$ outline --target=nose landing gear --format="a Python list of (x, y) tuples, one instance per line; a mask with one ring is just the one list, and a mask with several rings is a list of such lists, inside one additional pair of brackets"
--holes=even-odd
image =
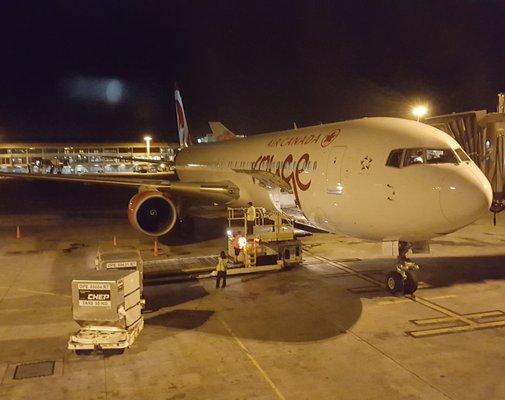
[(387, 290), (388, 290), (393, 294), (412, 294), (417, 290), (418, 284), (416, 271), (419, 269), (418, 265), (405, 256), (411, 247), (411, 243), (399, 241), (399, 256), (398, 254), (396, 269), (388, 273), (385, 281)]

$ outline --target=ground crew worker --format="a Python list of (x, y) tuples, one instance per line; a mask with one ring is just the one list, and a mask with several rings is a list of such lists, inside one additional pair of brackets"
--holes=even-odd
[(216, 280), (216, 288), (220, 287), (221, 278), (223, 281), (222, 288), (226, 288), (226, 280), (228, 264), (228, 260), (225, 251), (221, 251), (216, 268), (217, 275)]
[(234, 250), (234, 262), (236, 262), (238, 261), (238, 257), (241, 251), (240, 240), (239, 240), (242, 235), (241, 231), (236, 232), (232, 241), (232, 245)]
[(249, 206), (246, 211), (247, 232), (248, 235), (253, 233), (254, 226), (256, 218), (256, 208), (254, 207), (252, 202), (247, 203)]

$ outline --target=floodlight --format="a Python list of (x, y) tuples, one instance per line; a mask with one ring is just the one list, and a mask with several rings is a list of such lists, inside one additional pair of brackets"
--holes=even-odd
[(420, 118), (424, 117), (428, 112), (428, 108), (426, 106), (422, 105), (418, 105), (414, 107), (413, 106), (412, 111), (413, 115), (417, 117), (417, 121), (419, 122)]
[(144, 140), (146, 143), (146, 149), (147, 157), (151, 156), (150, 155), (150, 142), (152, 141), (152, 137), (148, 136), (144, 136)]

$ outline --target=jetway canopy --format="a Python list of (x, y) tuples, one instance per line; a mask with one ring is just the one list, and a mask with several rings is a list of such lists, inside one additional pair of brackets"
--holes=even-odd
[(479, 110), (436, 116), (428, 118), (424, 122), (447, 133), (455, 139), (469, 155), (484, 173), (492, 185), (494, 196), (492, 210), (500, 211), (505, 209), (505, 135), (505, 113), (501, 112), (492, 113), (488, 113), (484, 110)]
[(482, 168), (481, 164), (485, 158), (485, 133), (479, 123), (487, 113), (484, 109), (477, 111), (472, 111), (443, 115), (427, 118), (425, 122), (447, 133), (455, 139), (473, 160), (478, 165)]

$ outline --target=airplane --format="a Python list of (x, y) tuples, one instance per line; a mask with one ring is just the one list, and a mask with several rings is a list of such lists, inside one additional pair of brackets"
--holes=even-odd
[(127, 214), (132, 227), (147, 235), (160, 236), (169, 233), (188, 213), (187, 203), (214, 206), (245, 207), (249, 202), (269, 210), (279, 210), (301, 222), (328, 232), (341, 233), (357, 238), (394, 245), (398, 256), (395, 268), (386, 275), (386, 288), (392, 293), (413, 294), (417, 288), (416, 264), (406, 257), (408, 250), (424, 244), (430, 239), (456, 231), (472, 223), (488, 210), (493, 199), (490, 182), (454, 139), (440, 130), (416, 121), (385, 117), (365, 118), (254, 135), (244, 138), (229, 138), (222, 141), (192, 145), (180, 92), (176, 87), (175, 98), (180, 147), (174, 163), (177, 180), (145, 179), (132, 177), (68, 176), (0, 173), (4, 177), (69, 181), (134, 187), (139, 190), (128, 203)]
[(208, 123), (210, 124), (209, 125), (213, 135), (216, 140), (217, 141), (221, 141), (238, 138), (238, 136), (223, 125), (221, 122), (217, 121), (212, 121)]

